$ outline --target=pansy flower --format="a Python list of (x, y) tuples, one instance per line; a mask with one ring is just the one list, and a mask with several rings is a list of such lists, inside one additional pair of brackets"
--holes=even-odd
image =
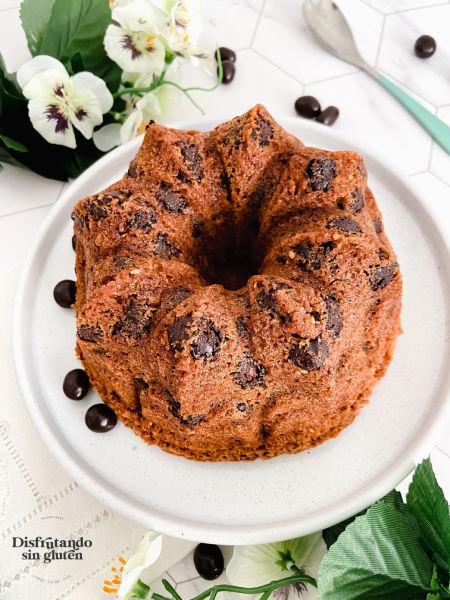
[(112, 14), (113, 23), (107, 29), (104, 40), (105, 49), (109, 57), (114, 61), (125, 71), (136, 73), (153, 72), (160, 73), (164, 67), (166, 49), (159, 36), (160, 32), (165, 28), (167, 21), (165, 13), (153, 3), (145, 0), (134, 0), (128, 4), (113, 9)]
[(104, 81), (89, 72), (82, 72), (70, 77), (62, 63), (53, 57), (40, 54), (24, 64), (17, 72), (17, 80), (22, 89), (24, 96), (29, 100), (28, 105), (29, 117), (34, 128), (50, 143), (76, 148), (76, 141), (74, 127), (88, 140), (92, 137), (94, 127), (102, 123), (104, 113), (111, 109), (113, 102), (113, 98)]
[(140, 577), (143, 571), (155, 563), (159, 558), (161, 553), (163, 541), (163, 536), (155, 532), (151, 531), (144, 535), (136, 553), (127, 561), (122, 574), (122, 581), (118, 593), (119, 600), (127, 600), (136, 596), (136, 588), (149, 588), (141, 582)]
[[(288, 570), (290, 561), (310, 576), (315, 576), (322, 558), (326, 552), (326, 546), (320, 532), (303, 537), (282, 542), (251, 546), (236, 546), (233, 551), (233, 555), (226, 569), (227, 577), (232, 584), (247, 587), (254, 587), (266, 584), (267, 581), (278, 580), (294, 574)], [(279, 588), (272, 593), (272, 599), (277, 600), (293, 600), (300, 595), (303, 600), (312, 600), (317, 598), (316, 589), (302, 582), (301, 582)]]

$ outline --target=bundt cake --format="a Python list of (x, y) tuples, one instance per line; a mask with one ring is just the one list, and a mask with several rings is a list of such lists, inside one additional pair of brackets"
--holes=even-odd
[(352, 422), (391, 360), (400, 325), (402, 282), (396, 257), (383, 228), (382, 219), (368, 184), (364, 161), (356, 152), (332, 152), (308, 147), (282, 129), (261, 104), (208, 133), (170, 129), (150, 122), (139, 150), (122, 179), (101, 192), (79, 201), (73, 212), (76, 246), (77, 296), (77, 351), (94, 387), (122, 421), (146, 441), (169, 452), (202, 461), (247, 460), (303, 451), (333, 437)]

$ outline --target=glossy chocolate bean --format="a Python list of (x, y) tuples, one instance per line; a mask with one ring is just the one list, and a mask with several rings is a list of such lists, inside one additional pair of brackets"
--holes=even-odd
[(431, 57), (435, 53), (436, 49), (436, 42), (432, 36), (426, 35), (422, 35), (416, 40), (414, 48), (416, 56), (423, 59)]
[(207, 580), (213, 580), (217, 578), (222, 574), (224, 567), (224, 559), (221, 551), (218, 545), (201, 543), (196, 548), (194, 552), (194, 564), (197, 571), (201, 577)]
[(232, 49), (225, 47), (220, 47), (219, 50), (222, 62), (227, 61), (229, 61), (235, 63), (236, 61), (236, 54)]
[(85, 417), (85, 422), (87, 426), (91, 431), (99, 433), (107, 432), (114, 428), (117, 423), (117, 416), (113, 410), (105, 404), (100, 403), (92, 406), (87, 410)]
[(75, 301), (76, 293), (76, 285), (75, 281), (71, 280), (62, 280), (56, 285), (54, 289), (53, 294), (55, 300), (58, 305), (64, 308), (70, 308)]
[(318, 115), (317, 121), (325, 125), (330, 126), (334, 124), (337, 119), (339, 115), (339, 110), (334, 106), (329, 106)]
[[(235, 66), (233, 62), (229, 61), (223, 61), (222, 66), (223, 70), (223, 74), (222, 83), (225, 84), (229, 84), (234, 79), (235, 71)], [(217, 71), (218, 73), (218, 68)]]
[(65, 377), (63, 383), (63, 390), (65, 395), (72, 400), (82, 400), (87, 394), (90, 387), (90, 381), (85, 371), (81, 369), (75, 369), (68, 372)]
[(298, 98), (295, 102), (295, 109), (298, 115), (310, 119), (315, 118), (319, 115), (321, 111), (321, 107), (319, 101), (315, 97), (311, 96), (303, 96)]
[(77, 237), (78, 236), (74, 235), (72, 237), (72, 247), (75, 252), (76, 247)]

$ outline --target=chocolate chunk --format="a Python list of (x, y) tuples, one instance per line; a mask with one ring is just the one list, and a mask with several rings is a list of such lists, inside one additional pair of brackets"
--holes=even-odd
[(321, 368), (329, 354), (329, 349), (325, 340), (322, 340), (321, 335), (304, 343), (300, 343), (293, 346), (289, 352), (289, 359), (298, 367), (309, 372), (317, 370)]
[(269, 144), (269, 140), (273, 138), (273, 129), (271, 124), (269, 120), (263, 118), (259, 113), (255, 122), (255, 126), (252, 130), (250, 134), (253, 139), (259, 139), (259, 145), (261, 148), (266, 146)]
[(331, 242), (324, 242), (318, 246), (314, 246), (309, 242), (301, 243), (291, 248), (297, 257), (297, 265), (304, 270), (316, 270), (321, 268), (321, 267), (328, 259), (329, 252), (334, 248), (334, 244)]
[(222, 334), (214, 323), (209, 319), (199, 318), (196, 322), (196, 329), (193, 336), (193, 341), (191, 344), (191, 354), (194, 359), (207, 358), (213, 357), (220, 349), (220, 344), (222, 340)]
[(336, 201), (336, 205), (338, 209), (343, 210), (345, 209), (345, 197), (338, 197)]
[(367, 176), (367, 172), (364, 161), (361, 159), (357, 166), (357, 170), (360, 172), (361, 176), (365, 179)]
[(104, 202), (102, 198), (98, 195), (90, 198), (85, 201), (84, 206), (86, 212), (88, 216), (95, 220), (98, 220), (107, 217), (109, 211), (108, 206), (108, 202)]
[(192, 225), (192, 237), (195, 238), (199, 237), (203, 234), (204, 230), (204, 221), (202, 220), (194, 220), (194, 221)]
[(241, 412), (245, 412), (246, 408), (246, 404), (243, 402), (238, 402), (236, 405), (237, 409)]
[(183, 183), (190, 183), (190, 179), (188, 177), (183, 171), (179, 170), (176, 176), (177, 179)]
[[(235, 64), (232, 62), (228, 60), (224, 61), (222, 61), (222, 84), (229, 84), (234, 79), (235, 73)], [(217, 73), (219, 76), (219, 67), (217, 67)]]
[(196, 425), (205, 420), (205, 415), (202, 414), (192, 415), (185, 417), (180, 414), (181, 403), (175, 399), (173, 395), (167, 390), (164, 390), (169, 406), (171, 412), (182, 424), (187, 426), (192, 430)]
[(127, 337), (139, 340), (150, 331), (152, 323), (152, 308), (147, 304), (138, 304), (135, 300), (131, 300), (129, 304), (124, 310), (124, 316), (116, 322), (113, 328), (112, 335), (118, 335), (125, 338)]
[(99, 325), (93, 326), (88, 325), (84, 324), (77, 328), (77, 336), (82, 340), (86, 342), (90, 342), (95, 343), (103, 339), (103, 332)]
[(320, 113), (317, 118), (316, 121), (325, 125), (330, 126), (334, 124), (337, 119), (339, 115), (339, 109), (334, 106), (329, 106)]
[(248, 325), (245, 318), (243, 317), (238, 317), (235, 322), (237, 331), (239, 336), (244, 340), (247, 341), (249, 340), (249, 330)]
[(395, 277), (397, 275), (398, 263), (393, 263), (392, 265), (384, 266), (376, 266), (372, 274), (369, 279), (370, 285), (372, 290), (376, 291), (382, 289), (388, 285)]
[(321, 107), (319, 101), (315, 97), (311, 96), (304, 96), (297, 98), (294, 105), (296, 113), (305, 118), (312, 119), (318, 116), (321, 111)]
[(256, 300), (260, 310), (268, 312), (273, 319), (276, 314), (282, 322), (286, 321), (287, 317), (281, 313), (278, 307), (278, 300), (276, 295), (277, 291), (284, 289), (291, 289), (291, 286), (282, 282), (272, 283), (269, 288), (262, 288), (258, 293)]
[(92, 406), (87, 410), (85, 417), (85, 422), (87, 426), (91, 431), (99, 433), (107, 432), (114, 428), (117, 423), (117, 417), (114, 411), (110, 407), (105, 404), (100, 403)]
[(377, 217), (376, 217), (373, 222), (376, 233), (379, 234), (382, 232), (382, 224), (381, 220)]
[(199, 151), (198, 145), (193, 144), (189, 144), (186, 140), (182, 140), (178, 145), (180, 149), (183, 159), (186, 164), (187, 168), (191, 175), (197, 179), (197, 181), (201, 181), (204, 176), (203, 163), (203, 159)]
[(90, 388), (90, 382), (86, 372), (82, 369), (75, 369), (68, 372), (65, 377), (63, 383), (63, 393), (69, 398), (76, 401), (83, 399), (87, 394)]
[(168, 241), (166, 232), (163, 234), (158, 234), (156, 238), (152, 242), (154, 247), (153, 254), (160, 257), (165, 259), (169, 259), (174, 256), (180, 254), (180, 250), (176, 248), (176, 247), (172, 242)]
[(191, 312), (186, 315), (176, 317), (168, 329), (168, 336), (169, 344), (173, 352), (178, 351), (182, 351), (184, 346), (183, 342), (187, 340), (190, 336), (190, 329), (193, 323), (192, 314)]
[(78, 236), (74, 235), (72, 237), (72, 247), (75, 252), (76, 249), (77, 237)]
[(329, 221), (327, 225), (327, 229), (335, 228), (346, 233), (361, 233), (362, 231), (359, 226), (357, 222), (350, 218), (342, 216), (339, 216)]
[(84, 225), (84, 220), (83, 216), (76, 212), (73, 212), (71, 216), (71, 218), (74, 222), (77, 227), (81, 230), (83, 229)]
[(434, 38), (428, 35), (422, 35), (416, 40), (415, 44), (414, 49), (416, 56), (423, 59), (431, 57), (435, 53), (436, 47), (436, 42)]
[(137, 168), (135, 163), (133, 162), (131, 163), (130, 164), (127, 173), (128, 177), (133, 178), (137, 178)]
[(212, 544), (201, 543), (196, 548), (194, 552), (193, 559), (196, 570), (201, 577), (206, 580), (213, 580), (218, 578), (222, 573), (224, 569), (224, 558), (221, 549), (216, 545)]
[(265, 367), (261, 364), (256, 363), (252, 356), (245, 356), (243, 360), (237, 364), (239, 371), (232, 373), (234, 376), (233, 378), (236, 384), (240, 386), (242, 389), (258, 387), (265, 385), (263, 376), (266, 372)]
[(134, 379), (134, 384), (135, 388), (138, 392), (142, 392), (141, 391), (149, 388), (149, 384), (143, 379), (138, 377)]
[(158, 216), (156, 212), (152, 210), (137, 210), (134, 215), (133, 224), (134, 228), (140, 229), (147, 232), (152, 228), (152, 225), (158, 221)]
[(358, 188), (355, 188), (351, 193), (351, 195), (354, 200), (354, 202), (350, 203), (349, 207), (353, 212), (358, 213), (363, 209), (364, 205), (364, 199), (362, 191)]
[(334, 294), (332, 294), (324, 298), (325, 303), (327, 312), (326, 329), (331, 331), (331, 335), (332, 339), (336, 339), (339, 335), (341, 331), (343, 324), (343, 317), (341, 308), (339, 302), (337, 298)]
[(193, 294), (193, 291), (187, 288), (176, 288), (172, 293), (168, 302), (168, 307), (170, 311), (174, 308), (184, 300)]
[(76, 282), (72, 280), (62, 280), (54, 286), (53, 294), (55, 302), (60, 306), (64, 308), (69, 308), (75, 303), (76, 297)]
[(328, 158), (316, 158), (311, 160), (310, 160), (306, 168), (305, 174), (307, 175), (309, 181), (309, 185), (313, 191), (321, 190), (326, 192), (330, 190), (332, 182), (338, 173), (335, 160)]
[(185, 198), (176, 192), (171, 189), (169, 185), (164, 182), (160, 184), (159, 189), (155, 195), (156, 199), (161, 202), (166, 210), (171, 213), (183, 213), (187, 205)]

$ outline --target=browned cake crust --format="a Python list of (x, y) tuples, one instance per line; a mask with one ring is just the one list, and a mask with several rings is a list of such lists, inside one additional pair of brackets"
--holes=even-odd
[(396, 257), (383, 228), (381, 216), (368, 186), (363, 158), (353, 152), (333, 152), (307, 147), (283, 130), (260, 104), (253, 109), (208, 133), (172, 130), (153, 123), (148, 127), (141, 148), (122, 179), (104, 191), (79, 201), (73, 212), (76, 236), (77, 308), (77, 351), (94, 387), (123, 422), (148, 443), (197, 461), (248, 460), (302, 451), (333, 437), (352, 422), (391, 360), (400, 325), (402, 282)]

